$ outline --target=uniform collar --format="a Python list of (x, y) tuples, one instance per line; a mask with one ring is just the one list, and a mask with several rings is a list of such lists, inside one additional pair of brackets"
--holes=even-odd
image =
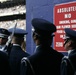
[(13, 46), (21, 46), (18, 44), (13, 44)]
[(0, 45), (0, 51), (3, 51), (6, 45)]
[(40, 46), (38, 44), (35, 49), (34, 54), (36, 52), (38, 47)]
[(68, 52), (68, 56), (72, 51), (74, 50), (69, 50)]

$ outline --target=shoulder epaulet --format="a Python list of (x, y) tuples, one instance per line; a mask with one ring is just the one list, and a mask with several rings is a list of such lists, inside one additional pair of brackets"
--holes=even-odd
[(27, 62), (28, 63), (33, 73), (33, 75), (35, 75), (35, 72), (31, 64), (29, 59), (27, 57), (23, 57), (21, 61), (21, 63), (25, 63), (25, 66), (27, 66)]

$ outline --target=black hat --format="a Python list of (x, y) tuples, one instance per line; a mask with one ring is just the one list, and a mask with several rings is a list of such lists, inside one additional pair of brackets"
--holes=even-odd
[[(24, 29), (16, 28), (14, 32), (14, 36), (24, 37), (24, 35), (28, 34)], [(14, 28), (11, 28), (8, 30), (11, 34), (13, 32)]]
[(8, 38), (8, 37), (10, 34), (8, 30), (3, 28), (0, 28), (0, 37), (3, 38)]
[(76, 31), (72, 29), (68, 28), (65, 28), (65, 32), (66, 34), (65, 39), (71, 39), (76, 40)]
[(32, 20), (32, 25), (34, 28), (36, 33), (38, 33), (40, 35), (45, 35), (43, 36), (48, 35), (52, 35), (53, 32), (56, 32), (56, 26), (52, 23), (44, 19), (39, 18), (35, 18), (33, 19)]

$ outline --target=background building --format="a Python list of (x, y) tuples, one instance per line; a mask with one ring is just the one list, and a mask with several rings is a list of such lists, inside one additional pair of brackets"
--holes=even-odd
[(26, 29), (26, 19), (25, 21), (26, 17), (26, 3), (25, 2), (27, 1), (23, 0), (0, 0), (0, 27), (8, 29), (9, 28), (13, 27), (17, 21), (17, 27), (24, 29)]

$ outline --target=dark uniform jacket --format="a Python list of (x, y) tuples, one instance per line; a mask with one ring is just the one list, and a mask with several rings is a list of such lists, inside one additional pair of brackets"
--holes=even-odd
[(10, 60), (11, 71), (12, 75), (20, 75), (20, 68), (21, 60), (24, 56), (25, 57), (29, 56), (29, 54), (23, 51), (20, 46), (13, 46), (11, 50), (10, 57), (9, 62)]
[(0, 75), (10, 75), (10, 69), (9, 62), (7, 54), (1, 51), (0, 52)]
[[(33, 56), (28, 57), (29, 60), (31, 64), (34, 71), (35, 75), (60, 75), (60, 68), (61, 60), (63, 56), (63, 55), (55, 50), (52, 49), (52, 47), (46, 46), (39, 46), (36, 51), (35, 54), (31, 55)], [(33, 75), (32, 72), (32, 71), (29, 64), (27, 63), (28, 64), (24, 67), (26, 67), (24, 73), (20, 75), (23, 75), (25, 72), (25, 75)]]
[[(61, 64), (61, 75), (74, 75), (74, 73), (76, 71), (76, 50), (73, 50), (69, 55), (68, 57), (70, 60), (71, 61), (71, 64), (70, 64), (70, 62), (67, 60), (67, 58), (63, 58), (63, 60), (62, 60), (62, 64)], [(71, 66), (72, 63), (73, 67)], [(74, 69), (73, 68), (74, 67)], [(75, 70), (74, 70), (75, 69)]]

